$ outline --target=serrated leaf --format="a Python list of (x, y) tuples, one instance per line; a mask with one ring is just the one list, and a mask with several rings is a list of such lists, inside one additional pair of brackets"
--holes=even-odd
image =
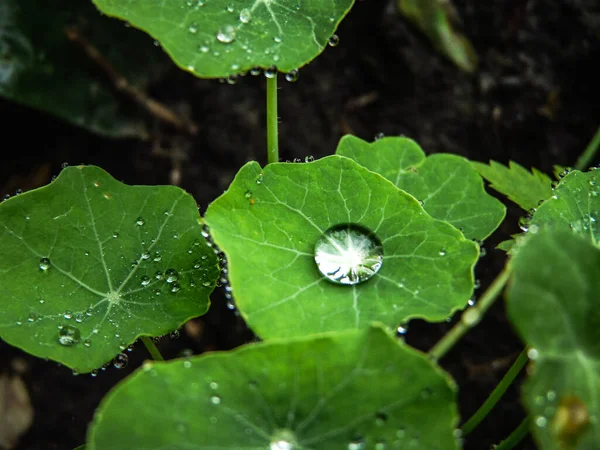
[(181, 0), (173, 2), (158, 2), (150, 0), (94, 0), (95, 4), (106, 14), (120, 18), (145, 31), (157, 39), (180, 67), (200, 77), (216, 78), (239, 74), (256, 67), (268, 68), (275, 66), (285, 73), (297, 69), (311, 61), (323, 51), (339, 23), (351, 8), (354, 0), (336, 0), (325, 2), (318, 0), (239, 0), (233, 3), (225, 0)]
[(96, 166), (79, 166), (64, 169), (54, 183), (4, 201), (0, 206), (0, 239), (3, 244), (0, 262), (0, 336), (7, 342), (39, 357), (53, 359), (81, 372), (89, 372), (103, 365), (140, 336), (159, 336), (176, 329), (189, 319), (205, 313), (209, 303), (208, 296), (214, 287), (218, 272), (215, 255), (202, 238), (197, 207), (193, 197), (175, 186), (129, 186), (122, 184)]
[(429, 0), (397, 0), (398, 8), (402, 14), (427, 35), (436, 49), (453, 62), (458, 67), (467, 72), (473, 72), (477, 68), (478, 58), (473, 46), (466, 36), (455, 29), (452, 18), (457, 14), (449, 1)]
[(526, 343), (534, 349), (528, 353), (534, 357), (530, 378), (524, 387), (524, 401), (533, 417), (533, 434), (543, 450), (596, 449), (600, 440), (600, 337), (600, 311), (598, 303), (600, 288), (600, 250), (571, 232), (539, 232), (528, 238), (512, 261), (514, 275), (507, 296), (509, 317)]
[(552, 197), (552, 181), (550, 177), (534, 168), (530, 172), (514, 161), (509, 161), (508, 167), (495, 161), (490, 161), (489, 165), (482, 163), (473, 161), (472, 164), (482, 177), (489, 181), (492, 188), (505, 195), (512, 201), (527, 211), (538, 206), (540, 202)]
[(91, 45), (98, 51), (106, 61), (132, 85), (143, 90), (151, 79), (163, 72), (171, 64), (161, 50), (153, 45), (151, 39), (136, 30), (126, 28), (116, 21), (101, 16), (89, 1), (71, 0), (59, 4), (30, 0), (3, 0), (0, 7), (0, 95), (19, 103), (50, 113), (73, 124), (101, 134), (116, 137), (147, 137), (148, 132), (137, 108), (121, 95), (106, 75), (102, 73), (101, 64), (92, 60), (78, 44), (69, 40), (66, 30), (71, 26)]
[[(478, 246), (463, 237), (459, 231), (447, 223), (432, 219), (412, 196), (398, 189), (385, 179), (345, 157), (331, 156), (308, 164), (276, 163), (262, 168), (255, 162), (248, 163), (240, 170), (228, 191), (210, 205), (205, 217), (216, 243), (226, 253), (229, 263), (229, 278), (237, 306), (251, 328), (263, 338), (298, 336), (317, 332), (366, 327), (376, 320), (393, 327), (415, 316), (434, 321), (442, 320), (466, 305), (473, 288), (473, 267), (478, 257)], [(354, 262), (357, 257), (364, 263), (362, 252), (374, 239), (382, 242), (383, 260), (379, 271), (369, 280), (359, 284), (347, 285), (334, 284), (320, 272), (315, 260), (315, 248), (325, 231), (342, 224), (356, 224), (374, 233), (376, 238), (368, 237), (341, 243), (340, 257)], [(363, 268), (356, 262), (351, 264), (359, 271)], [(330, 273), (344, 272), (341, 268)]]
[(584, 173), (579, 171), (573, 171), (564, 177), (554, 191), (552, 196), (537, 209), (529, 225), (529, 229), (550, 228), (554, 230), (569, 230), (584, 237), (597, 246), (600, 239), (600, 171), (593, 171)]
[(458, 445), (453, 435), (458, 417), (454, 383), (423, 354), (403, 344), (379, 327), (372, 327), (368, 330), (335, 333), (294, 340), (275, 341), (245, 346), (228, 353), (218, 353), (165, 363), (147, 364), (118, 386), (103, 400), (88, 435), (88, 446), (93, 450), (143, 450), (166, 448), (173, 450), (197, 449), (312, 450), (373, 449), (384, 445), (394, 449), (409, 446), (421, 449), (457, 449)]
[(424, 209), (434, 218), (448, 222), (461, 230), (465, 236), (472, 239), (483, 240), (497, 228), (505, 217), (505, 207), (497, 200), (485, 192), (481, 178), (466, 159), (456, 155), (446, 154), (434, 154), (427, 157), (415, 141), (401, 137), (382, 138), (372, 143), (367, 142), (349, 135), (342, 138), (335, 153), (350, 158), (372, 171), (379, 173), (398, 187), (423, 202)]

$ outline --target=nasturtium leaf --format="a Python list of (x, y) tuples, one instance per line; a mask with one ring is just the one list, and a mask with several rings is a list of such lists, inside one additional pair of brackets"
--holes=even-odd
[(0, 260), (0, 338), (36, 356), (55, 360), (81, 372), (88, 372), (100, 367), (141, 336), (159, 336), (177, 328), (189, 319), (205, 313), (218, 275), (216, 257), (202, 237), (197, 205), (189, 194), (175, 186), (126, 186), (99, 168), (92, 166), (68, 167), (49, 185), (6, 200), (0, 206), (0, 237), (3, 251)]
[(534, 168), (530, 172), (514, 161), (509, 161), (508, 167), (495, 161), (490, 161), (489, 165), (475, 161), (470, 162), (483, 177), (490, 182), (490, 186), (497, 191), (505, 195), (512, 201), (527, 211), (538, 206), (539, 202), (546, 200), (552, 196), (552, 179), (547, 175)]
[(348, 157), (372, 171), (379, 173), (398, 187), (423, 202), (423, 208), (434, 218), (448, 222), (463, 231), (464, 236), (472, 239), (483, 240), (497, 228), (505, 216), (505, 208), (502, 203), (485, 192), (481, 178), (467, 159), (451, 154), (434, 154), (427, 157), (417, 143), (409, 138), (397, 137), (383, 138), (370, 143), (349, 135), (340, 140), (336, 154)]
[[(138, 108), (120, 94), (102, 69), (102, 64), (108, 64), (132, 85), (143, 90), (150, 81), (160, 75), (171, 64), (162, 51), (153, 45), (152, 40), (142, 33), (100, 15), (89, 0), (67, 0), (60, 3), (30, 0), (3, 0), (0, 4), (0, 95), (19, 103), (50, 113), (76, 125), (104, 135), (116, 137), (146, 137), (148, 133)], [(98, 51), (103, 62), (95, 61), (87, 55), (81, 45), (68, 39), (68, 32), (70, 28), (76, 31), (87, 44)]]
[(580, 235), (597, 245), (600, 241), (600, 171), (583, 172), (573, 171), (564, 177), (554, 191), (552, 196), (538, 208), (529, 224), (529, 230), (537, 230), (541, 228), (550, 228), (556, 230), (569, 230)]
[(95, 4), (106, 14), (120, 18), (145, 31), (158, 40), (176, 64), (200, 77), (211, 78), (226, 77), (244, 72), (256, 67), (268, 68), (275, 67), (287, 72), (297, 69), (311, 61), (323, 51), (339, 23), (350, 9), (354, 0), (238, 0), (234, 2), (226, 0), (185, 0), (162, 2), (151, 0), (94, 0)]
[(405, 345), (377, 325), (366, 330), (339, 332), (302, 338), (247, 345), (230, 352), (221, 352), (165, 363), (147, 363), (107, 395), (101, 404), (88, 433), (88, 447), (92, 450), (212, 449), (283, 450), (331, 450), (401, 448), (448, 450), (459, 448), (454, 433), (458, 418), (455, 387), (451, 379), (422, 353)]
[[(330, 156), (311, 163), (275, 163), (262, 168), (255, 162), (247, 163), (237, 175), (228, 191), (210, 205), (205, 217), (215, 241), (228, 257), (229, 279), (237, 306), (251, 328), (262, 338), (299, 336), (317, 332), (366, 327), (375, 320), (393, 326), (415, 317), (439, 322), (465, 306), (473, 291), (473, 267), (479, 255), (478, 247), (449, 224), (433, 219), (422, 209), (417, 200), (377, 174), (344, 157)], [(334, 254), (317, 267), (314, 251), (323, 244), (323, 235), (338, 225), (354, 224), (349, 230), (364, 233), (363, 238), (350, 237), (348, 241), (333, 242), (330, 249)], [(342, 278), (337, 285), (329, 280), (354, 269), (360, 272), (377, 258), (368, 259), (366, 253), (377, 247), (377, 242), (381, 243), (383, 259), (368, 280), (358, 284)], [(323, 274), (323, 268), (329, 270), (330, 277)], [(335, 235), (325, 239), (338, 240)]]
[(461, 69), (467, 72), (472, 72), (476, 70), (478, 62), (478, 58), (473, 46), (466, 36), (455, 29), (453, 22), (457, 14), (450, 1), (428, 0), (397, 0), (398, 7), (402, 14), (428, 36), (435, 48)]
[(563, 231), (541, 231), (526, 240), (512, 261), (513, 279), (508, 291), (508, 316), (526, 343), (532, 347), (529, 354), (533, 361), (531, 375), (524, 387), (524, 401), (533, 418), (533, 434), (543, 450), (583, 449), (597, 449), (600, 441), (600, 305), (598, 293), (600, 289), (600, 250), (579, 236)]

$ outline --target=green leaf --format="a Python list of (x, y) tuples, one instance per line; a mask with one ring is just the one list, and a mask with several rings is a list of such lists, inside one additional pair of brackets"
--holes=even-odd
[(214, 286), (218, 274), (215, 255), (202, 238), (197, 207), (193, 197), (175, 186), (126, 186), (93, 165), (66, 168), (52, 184), (5, 200), (0, 206), (0, 240), (4, 248), (0, 264), (0, 336), (7, 342), (37, 356), (55, 360), (81, 372), (88, 372), (100, 367), (141, 336), (158, 336), (176, 329), (189, 319), (205, 313), (209, 303), (208, 296)]
[(533, 360), (529, 378), (524, 388), (524, 401), (533, 418), (533, 433), (541, 449), (596, 449), (600, 440), (600, 313), (598, 302), (600, 287), (600, 250), (571, 232), (541, 232), (528, 238), (512, 261), (514, 275), (507, 296), (509, 317), (526, 343), (532, 347), (529, 353)]
[(423, 202), (424, 209), (434, 218), (448, 222), (461, 230), (465, 236), (472, 239), (483, 240), (497, 228), (505, 217), (505, 207), (497, 200), (485, 192), (481, 178), (466, 159), (456, 155), (446, 154), (434, 154), (428, 157), (412, 139), (399, 137), (383, 138), (371, 143), (362, 140), (353, 136), (347, 135), (340, 141), (336, 154), (348, 157), (370, 170), (380, 174), (400, 188)]
[(458, 16), (450, 1), (428, 0), (397, 0), (399, 11), (408, 19), (426, 34), (436, 49), (451, 60), (459, 68), (467, 72), (473, 72), (477, 69), (478, 58), (473, 46), (466, 36), (456, 30), (453, 24)]
[(231, 352), (222, 352), (165, 363), (147, 363), (105, 397), (89, 431), (88, 440), (92, 450), (183, 449), (311, 450), (374, 449), (382, 448), (457, 449), (458, 445), (453, 435), (458, 417), (454, 382), (423, 354), (395, 339), (378, 326), (367, 330), (335, 333), (294, 340), (286, 340), (247, 345)]
[(534, 230), (542, 228), (551, 228), (555, 230), (569, 230), (583, 236), (596, 246), (600, 240), (600, 171), (585, 172), (573, 171), (564, 177), (554, 191), (553, 195), (537, 209), (529, 225), (529, 230)]
[(0, 9), (0, 95), (17, 102), (55, 115), (67, 121), (100, 134), (116, 137), (147, 137), (148, 132), (137, 107), (117, 92), (114, 85), (102, 71), (99, 63), (91, 59), (80, 46), (67, 37), (67, 27), (74, 27), (82, 37), (98, 50), (114, 69), (127, 79), (129, 83), (143, 90), (150, 80), (161, 74), (169, 64), (162, 51), (154, 46), (151, 39), (139, 32), (100, 15), (89, 1), (68, 0), (59, 4), (29, 0), (3, 0)]
[[(240, 170), (228, 191), (210, 205), (205, 217), (215, 241), (228, 257), (230, 282), (237, 306), (251, 328), (263, 338), (298, 336), (317, 332), (367, 327), (375, 320), (393, 327), (415, 316), (433, 321), (442, 320), (465, 306), (473, 291), (473, 267), (478, 257), (478, 246), (463, 237), (459, 231), (447, 223), (432, 219), (412, 196), (398, 189), (382, 177), (341, 156), (332, 156), (307, 164), (282, 163), (270, 164), (263, 169), (255, 162), (248, 163)], [(380, 270), (369, 281), (352, 285), (334, 284), (321, 274), (315, 261), (315, 248), (326, 231), (341, 224), (357, 224), (375, 233), (351, 242), (358, 251), (344, 242), (338, 243), (344, 261), (360, 259), (360, 251), (373, 241), (380, 241), (383, 248), (383, 260)]]
[(354, 0), (335, 0), (326, 2), (319, 0), (239, 0), (235, 2), (223, 0), (183, 0), (167, 2), (160, 2), (145, 0), (94, 0), (95, 4), (106, 14), (120, 18), (145, 31), (161, 42), (163, 47), (180, 67), (200, 77), (211, 78), (225, 77), (245, 72), (256, 67), (268, 68), (275, 66), (285, 73), (297, 69), (311, 61), (323, 51), (339, 23), (352, 6)]
[(86, 449), (86, 445), (81, 445), (83, 446), (80, 446), (73, 450), (84, 450)]
[(490, 161), (489, 165), (473, 161), (472, 164), (481, 175), (491, 183), (490, 186), (497, 191), (505, 195), (512, 201), (527, 211), (538, 206), (539, 202), (546, 200), (552, 196), (552, 179), (545, 174), (534, 168), (530, 172), (514, 161), (510, 161), (507, 167), (495, 161)]

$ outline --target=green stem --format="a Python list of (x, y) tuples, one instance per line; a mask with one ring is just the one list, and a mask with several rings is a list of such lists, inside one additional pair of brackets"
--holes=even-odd
[(278, 135), (278, 114), (277, 91), (277, 71), (272, 78), (267, 78), (267, 135), (268, 157), (268, 163), (279, 162)]
[(468, 331), (476, 325), (487, 310), (501, 293), (508, 280), (510, 275), (510, 271), (507, 265), (481, 297), (475, 306), (466, 310), (463, 314), (460, 321), (429, 351), (429, 355), (432, 359), (437, 360), (441, 359)]
[(520, 354), (508, 371), (486, 400), (467, 422), (461, 427), (463, 435), (464, 437), (471, 433), (488, 414), (498, 402), (523, 368), (528, 361), (527, 348), (520, 353)]
[(164, 361), (164, 359), (160, 353), (158, 349), (152, 340), (152, 339), (146, 336), (141, 336), (141, 340), (150, 354), (152, 358), (156, 361)]
[(583, 170), (587, 169), (590, 165), (597, 151), (600, 147), (600, 126), (596, 133), (586, 148), (584, 152), (578, 159), (575, 164), (575, 169), (579, 170)]
[(494, 446), (495, 450), (510, 450), (514, 448), (529, 434), (530, 422), (530, 418), (528, 415), (521, 423), (508, 437), (495, 447)]

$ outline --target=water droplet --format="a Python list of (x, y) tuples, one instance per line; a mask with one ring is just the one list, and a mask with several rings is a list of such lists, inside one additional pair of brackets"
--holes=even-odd
[(180, 283), (174, 282), (171, 285), (171, 292), (173, 293), (177, 293), (181, 288), (179, 284)]
[(291, 82), (295, 82), (297, 81), (299, 77), (299, 73), (298, 69), (294, 69), (286, 74), (285, 77), (286, 81)]
[(211, 403), (216, 405), (221, 403), (221, 397), (217, 395), (212, 395), (210, 398)]
[(173, 283), (179, 280), (179, 276), (178, 272), (174, 269), (168, 269), (165, 274), (167, 283)]
[(73, 316), (73, 315), (72, 311), (68, 310), (66, 310), (63, 315), (65, 319), (70, 320)]
[(329, 46), (334, 47), (338, 45), (340, 40), (338, 36), (334, 34), (329, 38), (328, 43)]
[(44, 299), (40, 299), (39, 302), (41, 304), (45, 304), (45, 300)]
[(26, 319), (30, 322), (35, 322), (37, 319), (37, 315), (33, 312), (28, 315), (28, 319)]
[(282, 38), (280, 36), (276, 36), (273, 38), (274, 42), (279, 43), (283, 42), (282, 41)]
[(80, 330), (74, 326), (68, 325), (64, 325), (60, 327), (58, 334), (58, 341), (60, 345), (67, 346), (72, 346), (76, 344), (80, 341)]
[(170, 333), (170, 338), (173, 339), (178, 339), (180, 336), (180, 332), (179, 330), (175, 330)]
[(361, 439), (353, 439), (348, 445), (348, 450), (363, 450), (365, 447), (365, 442)]
[(439, 256), (444, 256), (446, 255), (446, 251), (445, 249), (441, 249), (439, 252)]
[(122, 369), (126, 367), (128, 363), (128, 357), (125, 353), (120, 353), (114, 358), (113, 365), (116, 369)]
[(50, 269), (51, 265), (51, 263), (49, 259), (47, 258), (41, 258), (40, 260), (39, 267), (42, 271), (46, 271)]
[(366, 228), (356, 224), (343, 224), (334, 226), (324, 232), (315, 245), (315, 261), (320, 272), (329, 280), (337, 284), (354, 285), (367, 281), (380, 270), (383, 260), (383, 247), (378, 237)]
[(84, 342), (84, 346), (89, 348), (90, 346), (91, 348), (92, 343), (93, 342), (89, 339), (85, 339)]
[(374, 140), (377, 141), (384, 138), (385, 136), (386, 135), (382, 132), (377, 133), (374, 137)]
[(245, 24), (249, 23), (252, 19), (252, 14), (250, 10), (246, 8), (245, 8), (240, 11), (240, 15), (239, 17), (241, 22)]
[(224, 27), (219, 29), (216, 36), (218, 41), (225, 44), (229, 44), (233, 42), (235, 40), (236, 36), (236, 29), (232, 25), (228, 25)]
[(540, 428), (544, 428), (547, 424), (547, 420), (546, 418), (542, 416), (539, 416), (535, 418), (535, 422), (536, 426)]
[(256, 180), (256, 184), (258, 185), (262, 184), (264, 175), (261, 171), (258, 176)]
[(275, 66), (272, 66), (267, 69), (265, 69), (264, 73), (265, 77), (271, 79), (275, 77), (277, 73), (277, 70)]
[(165, 279), (165, 275), (160, 271), (157, 271), (155, 274), (155, 279), (159, 280), (163, 280)]
[(209, 383), (210, 388), (214, 390), (218, 389), (218, 387), (219, 387), (217, 382), (212, 381), (212, 382)]
[(245, 197), (246, 199), (250, 199), (252, 196), (252, 192), (251, 190), (247, 190), (245, 193)]
[(533, 361), (534, 361), (538, 358), (539, 354), (539, 352), (534, 348), (530, 348), (527, 352), (528, 358)]
[(202, 45), (198, 48), (201, 53), (207, 53), (211, 50), (210, 49), (209, 47), (205, 45)]
[(77, 323), (81, 323), (84, 321), (85, 317), (84, 313), (80, 312), (79, 312), (74, 315), (74, 318)]
[(188, 30), (190, 34), (196, 34), (198, 31), (198, 25), (197, 23), (193, 23), (189, 25)]
[(141, 285), (143, 286), (147, 286), (149, 285), (151, 280), (149, 276), (145, 275), (141, 277)]
[(116, 239), (117, 238), (119, 237), (119, 233), (116, 231), (112, 233), (114, 234), (111, 236)]
[(261, 74), (261, 69), (257, 67), (256, 68), (252, 68), (250, 71), (250, 74), (254, 76), (257, 76)]

